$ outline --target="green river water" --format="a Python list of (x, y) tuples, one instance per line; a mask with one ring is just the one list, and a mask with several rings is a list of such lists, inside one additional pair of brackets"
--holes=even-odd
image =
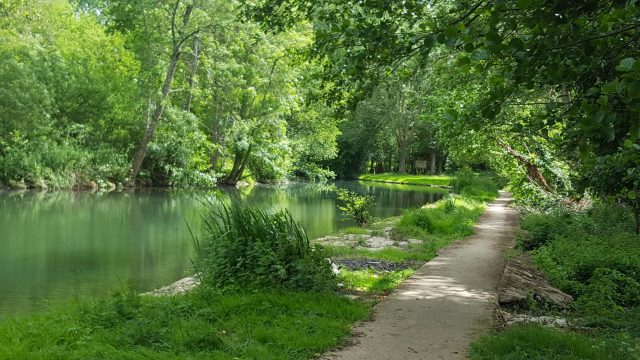
[[(190, 261), (194, 253), (186, 223), (196, 232), (200, 225), (201, 199), (211, 195), (206, 192), (154, 190), (137, 190), (107, 193), (69, 192), (0, 192), (0, 315), (41, 310), (56, 302), (67, 301), (75, 297), (103, 295), (122, 287), (132, 286), (139, 291), (145, 291), (166, 285), (192, 272)], [(284, 186), (257, 186), (241, 189), (223, 189), (224, 196), (231, 196), (264, 209), (288, 208), (293, 215), (306, 229), (311, 239), (330, 234), (340, 228), (352, 225), (342, 219), (336, 204), (336, 188), (347, 188), (374, 195), (377, 202), (372, 212), (376, 217), (399, 215), (402, 209), (418, 206), (439, 199), (443, 192), (427, 187), (361, 182), (336, 182), (331, 184), (295, 184)]]

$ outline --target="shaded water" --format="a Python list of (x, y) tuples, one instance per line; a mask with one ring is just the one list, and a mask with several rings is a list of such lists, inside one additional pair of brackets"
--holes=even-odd
[[(208, 193), (189, 191), (138, 190), (134, 192), (94, 193), (57, 192), (53, 193), (23, 192), (0, 192), (0, 314), (39, 310), (47, 305), (78, 296), (106, 294), (124, 286), (132, 286), (139, 291), (145, 291), (168, 284), (191, 272), (190, 258), (194, 255), (186, 222), (196, 231), (200, 225), (200, 215), (203, 209), (200, 200)], [(374, 195), (377, 202), (372, 212), (374, 216), (385, 217), (399, 214), (402, 209), (436, 201), (443, 193), (427, 187), (360, 182), (337, 182), (331, 185), (299, 184), (284, 186), (257, 186), (252, 188), (223, 190), (226, 196), (231, 196), (264, 209), (288, 208), (293, 216), (306, 228), (310, 238), (326, 235), (351, 224), (342, 220), (336, 205), (336, 188), (346, 188)]]

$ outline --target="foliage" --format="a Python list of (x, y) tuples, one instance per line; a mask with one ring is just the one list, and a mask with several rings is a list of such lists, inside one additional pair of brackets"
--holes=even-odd
[(352, 218), (358, 226), (363, 226), (368, 224), (371, 221), (370, 208), (376, 203), (372, 195), (363, 195), (344, 189), (339, 189), (337, 199), (343, 203), (337, 207), (346, 215)]
[(320, 247), (310, 245), (305, 230), (293, 220), (290, 213), (286, 210), (270, 214), (262, 210), (235, 202), (230, 205), (209, 203), (205, 220), (205, 228), (202, 240), (200, 257), (197, 263), (198, 271), (205, 285), (218, 289), (229, 291), (278, 288), (309, 290), (317, 291), (330, 289), (336, 284), (331, 268)]
[(638, 335), (640, 330), (637, 326), (640, 313), (640, 265), (637, 260), (640, 255), (638, 244), (638, 237), (634, 233), (634, 220), (629, 208), (619, 205), (600, 204), (587, 211), (571, 212), (558, 210), (544, 214), (531, 214), (524, 218), (522, 224), (523, 229), (527, 231), (521, 241), (522, 246), (535, 249), (532, 256), (535, 262), (555, 285), (574, 296), (576, 300), (573, 310), (591, 326), (628, 331)]
[(282, 292), (266, 291), (249, 294), (222, 294), (202, 288), (185, 295), (170, 297), (140, 296), (127, 291), (116, 294), (111, 298), (80, 302), (37, 315), (6, 318), (0, 323), (0, 358), (59, 359), (99, 358), (104, 359), (199, 359), (210, 358), (223, 359), (246, 358), (277, 359), (309, 359), (334, 346), (348, 335), (352, 324), (368, 315), (369, 306), (329, 293)]
[(502, 359), (586, 359), (601, 360), (609, 359), (613, 360), (624, 359), (637, 359), (637, 350), (628, 343), (629, 339), (622, 338), (618, 339), (610, 339), (606, 338), (594, 339), (579, 334), (567, 333), (557, 330), (535, 325), (527, 325), (525, 326), (515, 326), (496, 336), (487, 336), (472, 344), (471, 349), (471, 359), (477, 360)]
[(396, 183), (418, 185), (428, 185), (445, 186), (449, 185), (453, 177), (445, 175), (415, 175), (397, 174), (386, 173), (382, 174), (365, 174), (358, 176), (358, 180), (374, 181)]

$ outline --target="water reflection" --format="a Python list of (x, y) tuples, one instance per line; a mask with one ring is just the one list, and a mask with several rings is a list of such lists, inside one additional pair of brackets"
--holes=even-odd
[[(143, 190), (132, 192), (122, 192), (101, 194), (65, 192), (49, 193), (27, 192), (0, 192), (0, 314), (18, 311), (29, 311), (42, 308), (46, 303), (64, 300), (77, 295), (105, 294), (117, 287), (130, 283), (138, 290), (145, 291), (174, 281), (190, 270), (190, 258), (193, 254), (186, 223), (196, 230), (200, 227), (202, 207), (200, 200), (208, 194), (201, 192)], [(442, 192), (423, 187), (357, 182), (337, 182), (329, 185), (297, 184), (286, 186), (258, 186), (248, 189), (223, 189), (224, 194), (265, 209), (275, 210), (286, 207), (305, 228), (311, 237), (324, 236), (349, 223), (341, 220), (336, 204), (336, 188), (345, 188), (373, 194), (378, 202), (373, 210), (374, 216), (387, 216), (400, 214), (401, 209), (435, 201), (442, 196)]]

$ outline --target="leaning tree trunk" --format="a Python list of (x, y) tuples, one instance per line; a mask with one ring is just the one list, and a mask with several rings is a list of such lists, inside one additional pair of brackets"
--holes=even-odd
[(530, 159), (526, 156), (518, 152), (512, 148), (504, 141), (500, 141), (500, 145), (504, 150), (515, 158), (525, 169), (526, 174), (528, 179), (532, 182), (536, 184), (544, 191), (548, 193), (552, 193), (553, 191), (540, 171), (536, 165), (532, 163)]
[(146, 156), (149, 144), (152, 139), (161, 117), (165, 108), (165, 102), (171, 89), (171, 85), (179, 58), (180, 53), (175, 51), (174, 52), (171, 57), (164, 84), (162, 90), (160, 101), (156, 105), (153, 115), (146, 129), (142, 140), (138, 147), (133, 160), (131, 175), (131, 181), (134, 181), (139, 173), (142, 164)]
[[(191, 36), (196, 35), (195, 32), (178, 40), (175, 36), (175, 32), (172, 31), (173, 35), (173, 47), (169, 64), (162, 89), (160, 98), (156, 105), (153, 115), (145, 130), (143, 137), (133, 158), (130, 181), (134, 183), (138, 175), (143, 162), (146, 156), (149, 144), (152, 139), (164, 111), (166, 102), (171, 89), (171, 85), (176, 71), (177, 64), (180, 58), (182, 45)], [(183, 26), (187, 27), (193, 8), (193, 3), (185, 9), (182, 19)], [(172, 30), (175, 29), (175, 14), (179, 1), (177, 1), (174, 10), (172, 21)]]

